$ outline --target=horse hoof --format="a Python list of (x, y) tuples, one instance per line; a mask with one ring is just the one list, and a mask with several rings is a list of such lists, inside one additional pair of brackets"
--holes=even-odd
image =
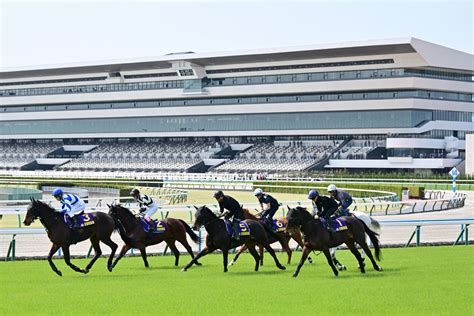
[(286, 267), (285, 266), (281, 266), (281, 265), (277, 267), (281, 270), (286, 270)]
[(112, 272), (113, 268), (113, 266), (109, 266), (108, 269), (109, 272)]
[(180, 271), (182, 272), (186, 272), (188, 270), (184, 268)]
[(200, 266), (202, 266), (202, 263), (198, 262), (196, 262), (195, 265)]
[(55, 271), (57, 275), (62, 277), (62, 272), (58, 270), (56, 271)]
[(378, 270), (376, 270), (380, 272), (384, 270), (383, 269), (381, 266), (378, 266)]
[(292, 275), (293, 278), (297, 278), (298, 275), (296, 273)]
[(83, 270), (84, 275), (85, 274), (88, 274), (90, 270), (87, 268)]

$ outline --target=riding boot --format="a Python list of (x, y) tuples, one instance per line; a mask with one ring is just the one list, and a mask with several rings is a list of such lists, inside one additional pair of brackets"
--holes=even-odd
[(333, 218), (334, 217), (330, 216), (326, 218), (326, 222), (328, 227), (328, 231), (331, 232), (335, 233), (336, 231), (334, 227), (333, 226)]
[(148, 231), (146, 232), (150, 233), (153, 233), (154, 231), (154, 223), (152, 219), (149, 219), (151, 220), (147, 222), (148, 224)]
[(239, 228), (239, 221), (234, 221), (232, 227), (232, 238), (236, 240), (238, 240), (240, 239)]

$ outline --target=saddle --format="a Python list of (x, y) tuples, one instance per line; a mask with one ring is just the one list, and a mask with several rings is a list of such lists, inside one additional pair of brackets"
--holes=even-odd
[[(246, 236), (250, 235), (250, 231), (249, 227), (247, 223), (243, 221), (240, 221), (238, 227), (240, 236)], [(225, 222), (227, 231), (230, 236), (232, 236), (233, 230), (233, 223), (230, 221), (226, 219)]]
[[(336, 232), (343, 231), (348, 229), (346, 222), (341, 218), (340, 217), (333, 220), (332, 221), (332, 225), (334, 229)], [(327, 221), (322, 217), (319, 218), (324, 227), (324, 228), (328, 229)]]
[[(160, 234), (166, 232), (167, 226), (166, 222), (163, 220), (154, 220), (151, 222), (153, 226), (151, 232), (154, 234)], [(144, 218), (140, 218), (140, 222), (145, 232), (149, 232), (149, 225), (150, 225)]]

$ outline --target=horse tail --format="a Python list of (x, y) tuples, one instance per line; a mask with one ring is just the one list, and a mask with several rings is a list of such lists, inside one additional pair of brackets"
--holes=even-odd
[(113, 216), (111, 216), (113, 219), (115, 223), (115, 229), (118, 230), (120, 235), (122, 239), (125, 243), (130, 245), (131, 244), (135, 241), (127, 235), (125, 230), (122, 224)]
[(374, 232), (378, 234), (380, 234), (381, 228), (379, 222), (372, 217), (365, 213), (359, 211), (355, 211), (351, 213), (360, 220), (365, 223), (365, 225)]
[(369, 237), (374, 247), (375, 251), (375, 257), (379, 262), (381, 259), (381, 252), (380, 243), (378, 238), (378, 234), (370, 229), (369, 229), (367, 225), (362, 221), (362, 224), (363, 222), (365, 232)]
[(371, 224), (371, 230), (378, 234), (379, 235), (380, 235), (381, 227), (380, 223), (375, 219), (371, 217), (370, 216)]
[(199, 243), (200, 239), (199, 238), (185, 221), (181, 219), (178, 220), (184, 225), (186, 231), (191, 238), (195, 243)]

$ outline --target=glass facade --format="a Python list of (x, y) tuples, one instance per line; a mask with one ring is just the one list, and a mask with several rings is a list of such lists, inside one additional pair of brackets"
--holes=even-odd
[[(0, 90), (0, 97), (6, 97), (38, 95), (86, 93), (107, 92), (170, 89), (187, 89), (192, 81), (193, 90), (203, 89), (207, 87), (271, 84), (345, 80), (373, 79), (403, 77), (423, 77), (449, 80), (468, 81), (472, 81), (472, 75), (432, 70), (402, 69), (377, 69), (373, 70), (366, 70), (310, 73), (298, 74), (275, 75), (213, 78), (206, 78), (191, 80), (172, 80), (151, 82), (133, 83), (82, 85), (62, 87), (13, 89), (4, 90)], [(138, 76), (153, 76), (153, 74), (148, 75), (135, 75)]]
[(54, 134), (69, 133), (81, 135), (93, 133), (162, 132), (207, 131), (239, 131), (292, 130), (326, 129), (377, 128), (404, 128), (417, 126), (421, 123), (432, 119), (432, 111), (418, 110), (382, 110), (378, 111), (317, 112), (226, 115), (177, 116), (171, 117), (137, 117), (115, 118), (69, 119), (22, 121), (0, 121), (0, 131), (1, 135), (28, 134)]
[[(275, 103), (287, 103), (310, 102), (333, 101), (364, 100), (393, 99), (418, 98), (423, 99), (432, 99), (456, 101), (472, 102), (472, 94), (419, 90), (398, 90), (394, 91), (359, 91), (354, 93), (350, 92), (307, 94), (277, 95), (249, 96), (217, 98), (198, 98), (143, 101), (116, 102), (66, 104), (7, 106), (0, 107), (0, 113), (5, 112), (22, 112), (45, 111), (82, 110), (101, 109), (136, 108), (157, 107), (205, 106), (210, 105), (262, 104)], [(193, 88), (192, 83), (189, 86), (189, 90)]]

